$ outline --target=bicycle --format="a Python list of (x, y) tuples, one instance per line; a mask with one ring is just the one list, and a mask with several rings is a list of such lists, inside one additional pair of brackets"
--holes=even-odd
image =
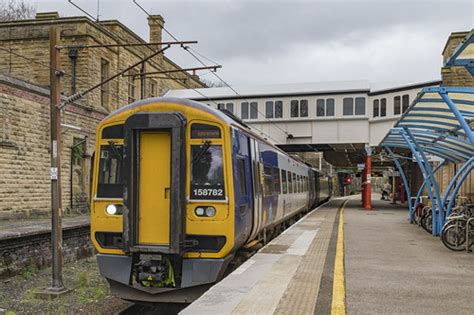
[[(454, 251), (461, 251), (466, 249), (468, 250), (474, 245), (474, 221), (470, 220), (470, 219), (474, 218), (474, 204), (465, 204), (454, 208), (452, 214), (447, 219), (443, 227), (441, 235), (441, 240), (446, 247)], [(469, 227), (469, 233), (467, 233), (467, 227)], [(469, 243), (466, 245), (466, 237)]]

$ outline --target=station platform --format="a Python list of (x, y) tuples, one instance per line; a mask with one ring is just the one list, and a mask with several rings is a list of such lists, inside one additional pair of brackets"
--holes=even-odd
[[(179, 314), (383, 314), (440, 314), (444, 313), (471, 314), (474, 309), (474, 301), (472, 297), (472, 281), (474, 274), (474, 256), (462, 252), (453, 252), (444, 247), (439, 239), (432, 236), (417, 226), (409, 224), (407, 207), (400, 205), (393, 205), (386, 201), (374, 200), (374, 210), (361, 209), (360, 195), (348, 198), (335, 199), (307, 215), (264, 247), (242, 265), (185, 309)], [(343, 204), (344, 211), (339, 210)]]

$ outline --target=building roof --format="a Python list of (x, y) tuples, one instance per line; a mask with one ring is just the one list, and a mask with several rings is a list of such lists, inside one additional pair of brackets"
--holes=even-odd
[(407, 148), (411, 146), (418, 147), (427, 152), (452, 162), (462, 162), (474, 156), (474, 89), (470, 88), (424, 88), (418, 96), (381, 142), (380, 145), (385, 146)]
[(328, 81), (309, 83), (279, 84), (267, 85), (241, 86), (236, 86), (232, 88), (237, 91), (239, 95), (237, 95), (231, 88), (227, 87), (193, 89), (173, 90), (168, 91), (164, 96), (199, 100), (210, 99), (231, 99), (249, 97), (289, 96), (298, 95), (311, 95), (332, 94), (355, 93), (366, 93), (389, 92), (394, 90), (439, 85), (441, 81), (437, 80), (416, 83), (398, 82), (387, 82), (373, 83), (363, 80), (355, 81)]

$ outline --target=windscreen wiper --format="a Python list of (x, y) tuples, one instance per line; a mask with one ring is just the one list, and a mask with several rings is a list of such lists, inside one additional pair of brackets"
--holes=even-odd
[(109, 140), (108, 142), (112, 150), (112, 151), (116, 157), (120, 160), (124, 159), (123, 158), (122, 154), (115, 144), (115, 143), (113, 140)]

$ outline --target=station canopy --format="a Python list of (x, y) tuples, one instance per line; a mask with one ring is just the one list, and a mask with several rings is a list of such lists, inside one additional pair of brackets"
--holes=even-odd
[(385, 137), (379, 145), (383, 146), (401, 148), (408, 148), (412, 147), (420, 149), (427, 153), (455, 163), (459, 163), (467, 160), (474, 156), (474, 88), (462, 88), (436, 87), (434, 88), (424, 88), (407, 110)]

